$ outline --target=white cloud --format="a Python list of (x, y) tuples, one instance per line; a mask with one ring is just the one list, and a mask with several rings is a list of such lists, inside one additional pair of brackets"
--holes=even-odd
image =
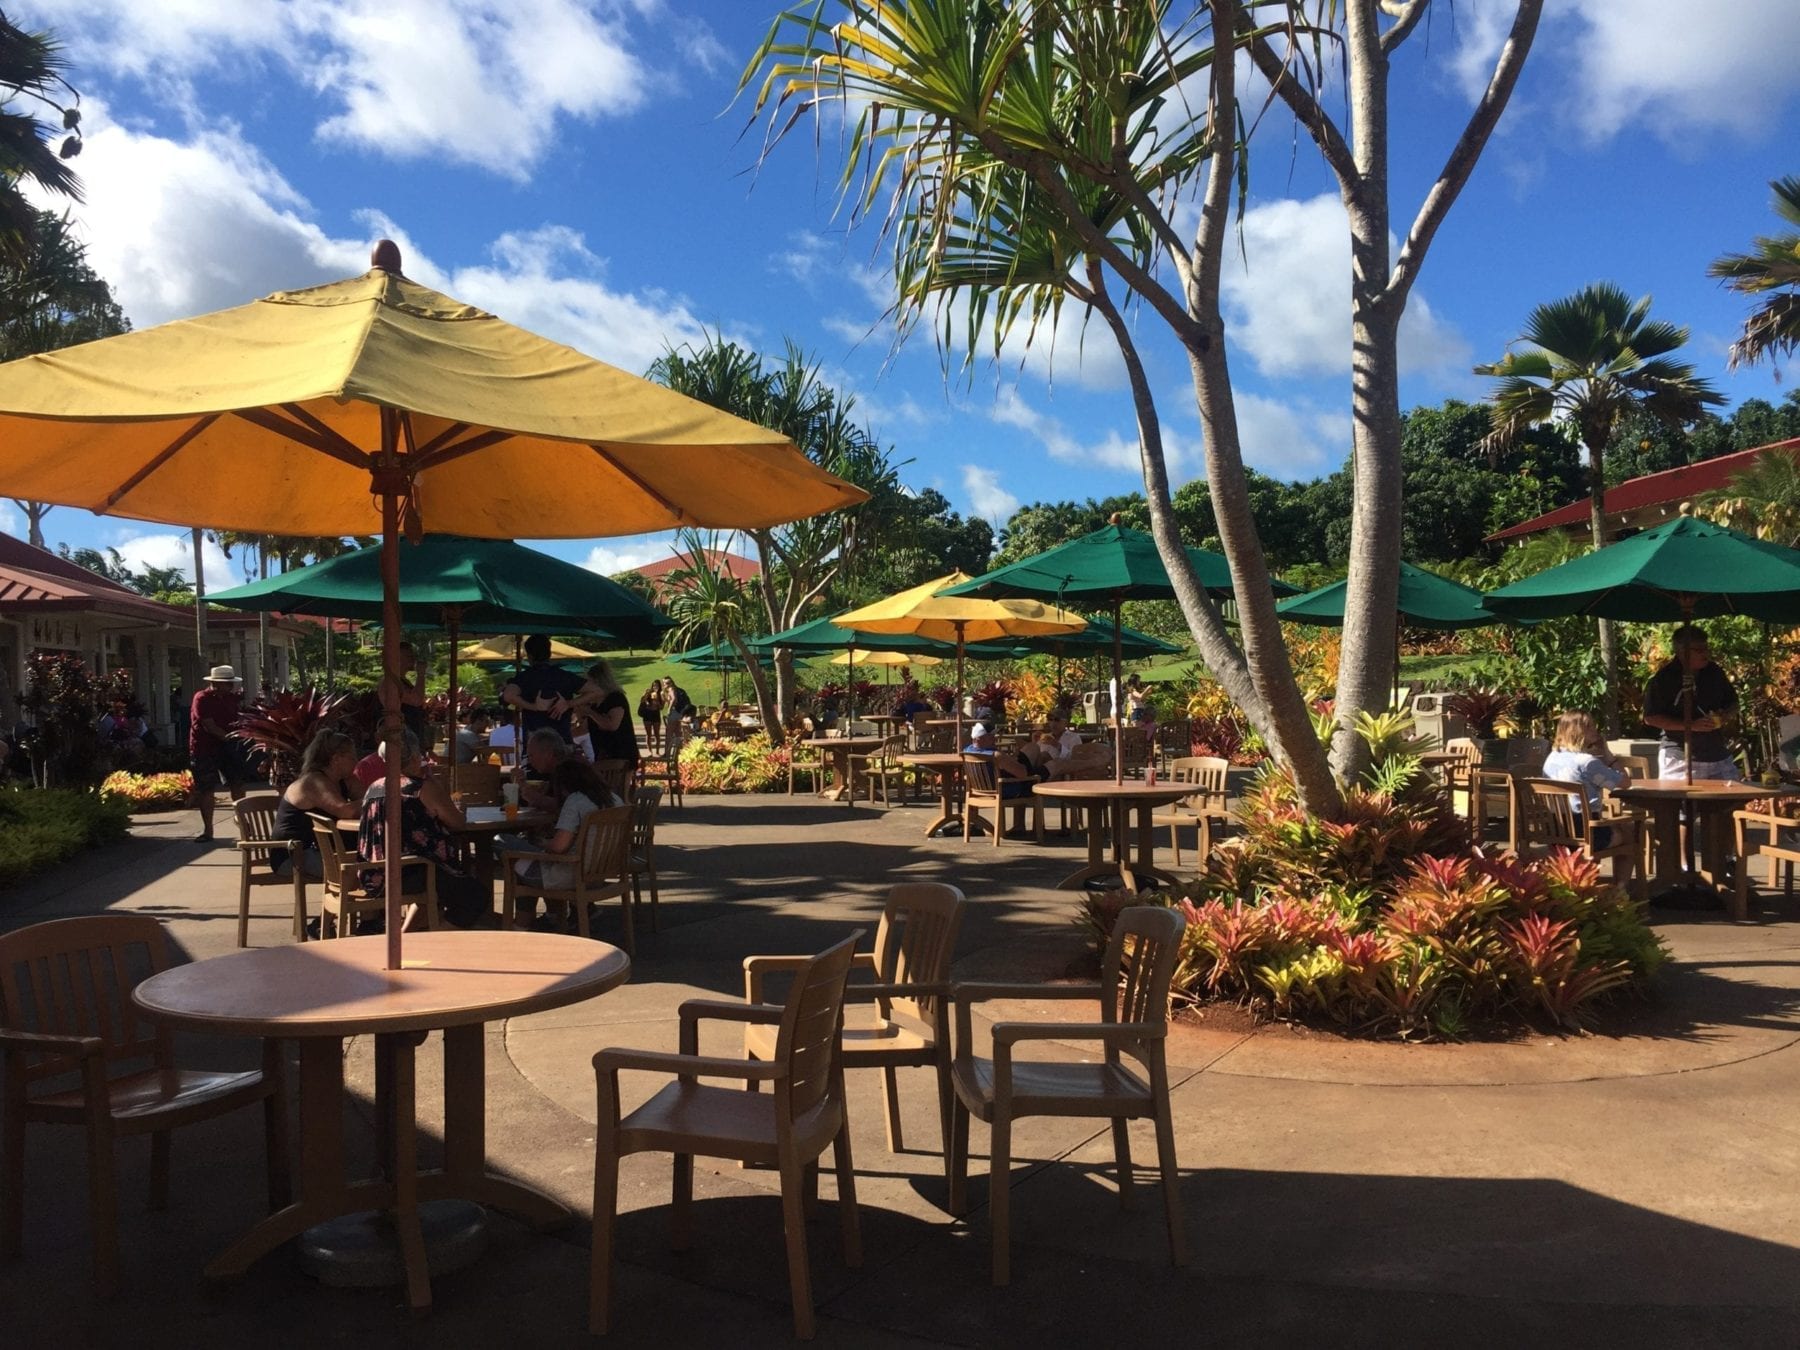
[[(1134, 430), (1130, 436), (1111, 428), (1097, 440), (1083, 440), (1070, 433), (1060, 420), (1036, 408), (1014, 387), (1002, 387), (989, 414), (998, 424), (1015, 427), (1036, 438), (1050, 458), (1064, 463), (1131, 474), (1141, 475), (1140, 445)], [(1164, 455), (1172, 482), (1178, 484), (1201, 472), (1200, 445), (1170, 426), (1165, 419), (1162, 428)]]
[(589, 570), (608, 576), (642, 567), (675, 555), (675, 549), (670, 537), (664, 534), (624, 538), (593, 546), (581, 565)]
[[(1253, 206), (1243, 216), (1243, 253), (1233, 248), (1222, 272), (1223, 304), (1231, 340), (1249, 355), (1261, 373), (1270, 377), (1347, 374), (1351, 357), (1350, 248), (1346, 217), (1337, 195), (1328, 193), (1305, 200), (1281, 199)], [(1402, 373), (1461, 372), (1471, 359), (1468, 343), (1413, 290), (1398, 335)]]
[(127, 314), (139, 328), (244, 302), (277, 289), (292, 289), (358, 273), (368, 267), (369, 239), (384, 234), (401, 243), (407, 275), (604, 360), (639, 373), (669, 344), (704, 341), (705, 327), (682, 299), (657, 291), (627, 292), (606, 285), (604, 261), (588, 250), (579, 232), (557, 225), (503, 235), (490, 246), (488, 262), (442, 267), (415, 244), (401, 226), (372, 210), (357, 215), (371, 233), (355, 240), (333, 237), (312, 220), (311, 206), (234, 126), (202, 131), (182, 141), (109, 122), (104, 106), (90, 99), (83, 165), (88, 201), (77, 213), (94, 267), (108, 279)]
[(1352, 428), (1349, 413), (1327, 411), (1303, 400), (1271, 398), (1238, 391), (1234, 396), (1241, 450), (1246, 464), (1284, 479), (1307, 478), (1334, 471), (1350, 451)]
[(963, 486), (974, 514), (997, 526), (1005, 523), (1020, 506), (1020, 500), (1002, 487), (996, 470), (966, 463), (962, 468)]
[[(1559, 60), (1575, 78), (1560, 78), (1567, 118), (1597, 142), (1642, 127), (1679, 146), (1696, 147), (1702, 132), (1721, 129), (1747, 136), (1762, 136), (1787, 124), (1781, 110), (1800, 90), (1800, 74), (1792, 58), (1800, 43), (1800, 7), (1791, 0), (1741, 0), (1697, 6), (1689, 0), (1573, 0), (1546, 16), (1534, 45), (1533, 64)], [(1485, 86), (1494, 58), (1510, 24), (1512, 5), (1498, 0), (1477, 0), (1458, 6), (1455, 69), (1464, 91), (1472, 98)]]
[[(81, 66), (143, 78), (177, 103), (193, 104), (193, 80), (243, 76), (265, 66), (282, 65), (317, 92), (332, 111), (314, 128), (321, 140), (358, 147), (391, 159), (429, 159), (471, 163), (522, 182), (548, 150), (562, 117), (586, 120), (633, 111), (644, 103), (652, 77), (627, 34), (624, 7), (616, 0), (255, 0), (230, 5), (194, 0), (59, 0), (44, 17), (69, 42)], [(689, 24), (683, 40), (690, 53), (708, 52), (700, 29)]]
[[(178, 568), (189, 580), (193, 581), (193, 557), (190, 534), (186, 533), (139, 534), (128, 528), (116, 532), (110, 543), (133, 572), (150, 568)], [(201, 555), (208, 591), (221, 590), (242, 584), (245, 579), (240, 566), (209, 538), (203, 536)]]
[(0, 531), (21, 538), (27, 533), (23, 516), (7, 499), (0, 499)]

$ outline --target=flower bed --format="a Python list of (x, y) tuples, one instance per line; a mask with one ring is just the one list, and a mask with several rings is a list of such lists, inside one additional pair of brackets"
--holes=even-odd
[(117, 838), (127, 830), (128, 812), (122, 803), (103, 799), (96, 792), (72, 789), (0, 790), (0, 886), (10, 885), (31, 874), (77, 855), (90, 847)]
[(192, 796), (193, 780), (190, 772), (137, 773), (120, 769), (110, 774), (100, 785), (99, 794), (103, 801), (119, 801), (132, 813), (178, 809), (188, 804)]
[(704, 738), (691, 739), (680, 751), (677, 762), (683, 793), (690, 794), (762, 792), (786, 778), (789, 752), (786, 747), (774, 747), (767, 734), (760, 732), (738, 741)]
[[(1188, 920), (1175, 985), (1185, 1000), (1246, 1002), (1262, 1013), (1381, 1035), (1456, 1037), (1522, 1022), (1574, 1028), (1587, 1024), (1605, 1000), (1644, 984), (1666, 958), (1666, 949), (1644, 922), (1641, 905), (1601, 879), (1597, 865), (1567, 850), (1530, 862), (1481, 855), (1460, 842), (1461, 827), (1431, 794), (1421, 790), (1393, 796), (1364, 789), (1351, 790), (1345, 819), (1333, 823), (1305, 815), (1286, 776), (1270, 771), (1242, 801), (1244, 835), (1215, 850), (1195, 887), (1147, 901), (1178, 906)], [(1083, 917), (1098, 933), (1108, 934), (1124, 899), (1088, 899)]]

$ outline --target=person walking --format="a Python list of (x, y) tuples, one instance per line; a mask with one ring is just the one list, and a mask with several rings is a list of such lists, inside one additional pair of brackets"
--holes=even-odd
[(214, 799), (217, 788), (224, 784), (234, 802), (244, 797), (244, 760), (228, 739), (241, 711), (240, 679), (231, 665), (213, 666), (202, 688), (193, 697), (189, 715), (189, 752), (195, 804), (200, 814), (201, 828), (195, 842), (211, 842), (214, 837)]

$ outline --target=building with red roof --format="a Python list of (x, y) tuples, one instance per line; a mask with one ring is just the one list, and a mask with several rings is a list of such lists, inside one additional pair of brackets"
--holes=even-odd
[[(1606, 490), (1604, 508), (1609, 530), (1648, 528), (1679, 514), (1680, 505), (1708, 492), (1723, 488), (1764, 454), (1780, 452), (1800, 457), (1800, 437), (1630, 479)], [(1489, 542), (1502, 542), (1552, 530), (1588, 530), (1591, 502), (1587, 497), (1490, 535)]]
[(701, 566), (716, 574), (723, 573), (740, 582), (750, 582), (760, 575), (760, 564), (755, 560), (723, 550), (700, 550), (697, 563), (695, 554), (676, 554), (666, 559), (635, 569), (638, 575), (646, 579), (660, 602), (668, 589), (671, 574)]

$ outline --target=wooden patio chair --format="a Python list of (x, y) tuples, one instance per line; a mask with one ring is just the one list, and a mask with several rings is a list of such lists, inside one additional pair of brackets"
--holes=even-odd
[(597, 760), (592, 766), (596, 775), (619, 802), (629, 804), (634, 796), (636, 774), (630, 761), (614, 758)]
[[(888, 1147), (892, 1153), (904, 1149), (896, 1069), (909, 1066), (930, 1067), (936, 1070), (942, 1149), (948, 1170), (952, 1097), (950, 1079), (951, 1047), (946, 1000), (948, 979), (967, 903), (960, 889), (943, 883), (913, 882), (891, 886), (871, 951), (854, 955), (852, 970), (872, 973), (874, 983), (851, 983), (846, 992), (847, 1003), (874, 1003), (874, 1020), (842, 1028), (842, 1051), (845, 1068), (881, 1068)], [(811, 958), (791, 955), (760, 955), (744, 958), (746, 1003), (764, 1004), (764, 982), (768, 974), (801, 970)], [(752, 1023), (745, 1026), (745, 1055), (751, 1059), (769, 1061), (775, 1057), (775, 1032), (767, 1025)]]
[(906, 752), (906, 738), (904, 734), (893, 734), (885, 738), (881, 746), (869, 756), (850, 756), (853, 771), (860, 758), (863, 781), (868, 793), (868, 802), (873, 805), (878, 790), (884, 807), (893, 805), (896, 785), (901, 804), (917, 800), (917, 778), (910, 766), (901, 762), (900, 756)]
[[(1515, 779), (1520, 820), (1520, 852), (1568, 848), (1581, 852), (1596, 862), (1612, 861), (1614, 884), (1624, 885), (1641, 898), (1645, 890), (1644, 877), (1640, 869), (1642, 845), (1638, 822), (1628, 817), (1576, 812), (1572, 796), (1580, 788), (1559, 780), (1537, 777)], [(1595, 833), (1602, 828), (1610, 830), (1612, 837), (1604, 847), (1595, 844)]]
[[(785, 1006), (751, 1005), (719, 1000), (690, 1000), (680, 1004), (680, 1053), (608, 1048), (594, 1055), (598, 1099), (590, 1295), (590, 1331), (605, 1334), (610, 1321), (612, 1260), (620, 1158), (647, 1151), (673, 1153), (672, 1242), (677, 1251), (688, 1246), (694, 1155), (724, 1158), (779, 1168), (795, 1334), (811, 1340), (815, 1327), (804, 1215), (819, 1157), (829, 1145), (834, 1149), (846, 1265), (861, 1266), (861, 1250), (840, 1038), (845, 987), (860, 930), (811, 960), (797, 972)], [(776, 1027), (773, 1054), (769, 1061), (700, 1056), (697, 1027), (703, 1019)], [(618, 1076), (622, 1069), (677, 1075), (642, 1106), (622, 1117)], [(772, 1083), (773, 1093), (767, 1096), (699, 1083), (701, 1077)]]
[[(628, 805), (592, 811), (583, 821), (570, 850), (563, 854), (529, 851), (503, 851), (499, 865), (503, 873), (502, 925), (512, 926), (517, 898), (542, 898), (548, 906), (573, 907), (580, 936), (591, 938), (589, 908), (611, 898), (620, 900), (622, 917), (622, 945), (628, 954), (635, 955), (633, 900), (628, 864), (632, 830), (632, 810)], [(575, 883), (567, 887), (550, 887), (530, 884), (519, 876), (513, 864), (521, 860), (575, 866)]]
[(1153, 825), (1169, 827), (1174, 865), (1181, 866), (1180, 829), (1191, 826), (1197, 827), (1197, 844), (1202, 868), (1213, 849), (1213, 823), (1228, 826), (1227, 793), (1228, 761), (1224, 758), (1205, 756), (1183, 756), (1172, 760), (1169, 771), (1169, 781), (1178, 784), (1193, 784), (1198, 790), (1164, 810), (1152, 814)]
[[(372, 894), (367, 887), (368, 875), (382, 872), (385, 864), (365, 861), (350, 847), (335, 818), (310, 813), (323, 867), (320, 938), (352, 936), (354, 919), (363, 915), (385, 915), (386, 906), (384, 894)], [(439, 908), (436, 891), (436, 866), (433, 860), (402, 854), (402, 865), (423, 866), (425, 878), (423, 892), (402, 892), (412, 903), (423, 904), (425, 927), (435, 930), (438, 925)]]
[(811, 718), (803, 718), (800, 727), (789, 732), (788, 741), (787, 792), (789, 796), (795, 795), (797, 776), (804, 774), (812, 790), (819, 791), (824, 787), (828, 766), (822, 749), (804, 744), (805, 740), (816, 736)]
[(271, 1211), (289, 1202), (289, 1167), (283, 1062), (278, 1041), (264, 1041), (263, 1069), (232, 1073), (177, 1068), (170, 1031), (139, 1018), (130, 995), (137, 982), (169, 967), (169, 955), (163, 925), (146, 915), (103, 915), (50, 921), (0, 936), (0, 1060), (4, 1060), (4, 1098), (0, 1113), (5, 1162), (0, 1171), (0, 1255), (17, 1256), (22, 1245), (25, 1162), (24, 1131), (28, 1124), (70, 1125), (86, 1129), (89, 1204), (95, 1283), (102, 1296), (115, 1292), (118, 1281), (117, 1187), (114, 1139), (126, 1135), (151, 1134), (150, 1209), (167, 1208), (171, 1130), (262, 1102)]
[[(1026, 1115), (1053, 1115), (1110, 1119), (1121, 1203), (1129, 1203), (1132, 1170), (1126, 1121), (1150, 1117), (1155, 1123), (1171, 1259), (1178, 1267), (1186, 1262), (1165, 1053), (1170, 988), (1185, 922), (1178, 910), (1134, 904), (1122, 910), (1102, 962), (1102, 982), (1095, 985), (958, 984), (951, 990), (956, 1022), (950, 1208), (957, 1216), (965, 1213), (970, 1116), (991, 1123), (989, 1205), (992, 1227), (992, 1280), (997, 1286), (1010, 1283), (1009, 1202), (1012, 1122)], [(1099, 1022), (997, 1022), (992, 1027), (993, 1059), (973, 1054), (971, 1014), (974, 1003), (1003, 998), (1097, 999)], [(1015, 1061), (1014, 1052), (1020, 1041), (1098, 1042), (1102, 1052), (1098, 1062)]]
[(1749, 916), (1750, 863), (1753, 857), (1762, 857), (1766, 867), (1766, 887), (1773, 891), (1780, 877), (1784, 900), (1791, 902), (1794, 892), (1795, 865), (1800, 862), (1800, 839), (1782, 840), (1782, 832), (1800, 832), (1800, 820), (1749, 810), (1736, 810), (1733, 814), (1737, 858), (1732, 914), (1737, 921), (1746, 921)]
[(1031, 794), (1003, 799), (992, 756), (966, 753), (962, 757), (964, 786), (963, 801), (963, 836), (965, 843), (971, 839), (980, 820), (980, 811), (987, 808), (993, 812), (992, 829), (994, 846), (998, 848), (1005, 829), (1004, 809), (1014, 808), (1014, 829), (1022, 829), (1026, 810), (1032, 812), (1036, 841), (1041, 845), (1045, 840), (1044, 800)]
[(644, 878), (648, 880), (650, 896), (650, 917), (653, 933), (659, 930), (659, 889), (655, 858), (655, 825), (662, 792), (660, 787), (647, 786), (639, 789), (632, 803), (632, 833), (627, 862), (632, 891), (632, 903), (634, 908), (641, 902)]
[(280, 877), (273, 869), (273, 854), (289, 851), (289, 844), (274, 837), (274, 820), (281, 798), (277, 793), (258, 793), (239, 799), (234, 805), (234, 817), (239, 836), (236, 845), (240, 860), (240, 888), (237, 929), (237, 947), (247, 947), (251, 887), (278, 886), (291, 888), (293, 899), (293, 922), (295, 941), (305, 941), (308, 912), (305, 875), (295, 858), (290, 877)]

